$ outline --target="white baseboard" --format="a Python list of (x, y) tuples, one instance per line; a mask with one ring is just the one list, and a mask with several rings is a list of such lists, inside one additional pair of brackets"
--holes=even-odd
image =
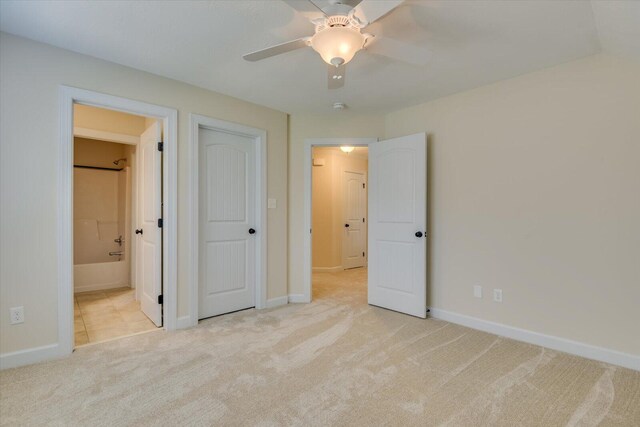
[(323, 273), (334, 273), (338, 272), (343, 271), (343, 267), (341, 266), (336, 266), (332, 267), (314, 267), (312, 268), (312, 272)]
[(74, 293), (88, 292), (90, 291), (105, 290), (119, 288), (128, 287), (130, 286), (126, 283), (115, 282), (115, 283), (100, 284), (96, 284), (81, 286), (74, 286)]
[(310, 302), (308, 298), (303, 294), (289, 294), (288, 299), (289, 303), (308, 303)]
[(513, 339), (549, 348), (563, 352), (640, 371), (640, 356), (634, 355), (554, 336), (539, 333), (473, 317), (435, 308), (430, 308), (430, 315), (435, 318)]
[(178, 317), (176, 321), (176, 329), (184, 329), (197, 325), (197, 321), (196, 320), (195, 325), (192, 321), (191, 316), (187, 315), (187, 316)]
[(8, 353), (0, 354), (0, 369), (2, 370), (51, 360), (67, 356), (61, 353), (61, 349), (58, 343)]
[(288, 296), (286, 295), (284, 296), (278, 297), (270, 299), (266, 301), (266, 308), (271, 308), (288, 304)]

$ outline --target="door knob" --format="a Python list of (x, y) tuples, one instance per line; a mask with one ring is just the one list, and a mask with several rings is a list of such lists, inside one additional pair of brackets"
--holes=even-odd
[(250, 235), (251, 234), (252, 235), (256, 233), (256, 230), (252, 228), (251, 227), (248, 231)]
[(421, 238), (423, 235), (424, 234), (420, 231), (419, 231), (415, 233), (415, 236), (419, 238)]
[(135, 232), (135, 234), (141, 234), (142, 236), (143, 232), (143, 229), (136, 229)]
[(350, 227), (350, 224), (346, 223), (345, 226), (346, 228)]

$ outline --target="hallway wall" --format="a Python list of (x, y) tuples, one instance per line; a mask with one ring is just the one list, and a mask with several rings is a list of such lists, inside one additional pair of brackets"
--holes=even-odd
[(366, 177), (367, 169), (366, 148), (360, 148), (353, 152), (348, 154), (335, 147), (315, 147), (313, 151), (313, 159), (324, 159), (325, 166), (312, 166), (312, 229), (314, 230), (312, 242), (312, 268), (322, 270), (339, 270), (343, 268), (342, 262), (343, 240), (345, 234), (344, 177), (344, 171), (364, 172)]

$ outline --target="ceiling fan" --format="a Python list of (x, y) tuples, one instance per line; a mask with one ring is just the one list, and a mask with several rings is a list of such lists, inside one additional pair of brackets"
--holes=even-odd
[(405, 0), (363, 0), (353, 7), (340, 0), (329, 0), (329, 6), (321, 9), (311, 0), (282, 0), (294, 9), (308, 18), (315, 27), (315, 35), (297, 39), (244, 55), (243, 58), (248, 61), (257, 61), (301, 48), (312, 47), (328, 65), (328, 89), (336, 89), (344, 86), (345, 76), (345, 65), (361, 50), (365, 49), (373, 53), (382, 55), (417, 65), (423, 65), (428, 57), (428, 52), (418, 47), (362, 32), (368, 26), (398, 7)]

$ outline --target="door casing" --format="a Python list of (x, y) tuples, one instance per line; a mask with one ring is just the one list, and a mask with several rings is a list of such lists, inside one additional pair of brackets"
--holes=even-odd
[(164, 309), (164, 329), (171, 330), (178, 328), (177, 313), (177, 145), (177, 110), (156, 105), (82, 89), (61, 85), (59, 89), (59, 145), (57, 195), (58, 285), (58, 341), (48, 355), (52, 357), (63, 357), (71, 354), (74, 348), (73, 275), (73, 144), (74, 132), (73, 113), (74, 103), (155, 118), (161, 122), (164, 136), (163, 175), (163, 205), (162, 212), (164, 224), (162, 232), (163, 244), (163, 264), (162, 268)]
[(195, 114), (190, 114), (189, 154), (190, 176), (189, 200), (188, 205), (189, 230), (191, 253), (189, 281), (190, 294), (189, 303), (189, 316), (183, 323), (192, 326), (198, 325), (199, 271), (199, 166), (198, 162), (199, 132), (201, 128), (230, 133), (239, 135), (253, 139), (256, 146), (257, 169), (256, 174), (256, 224), (259, 231), (256, 235), (256, 274), (255, 305), (257, 309), (266, 308), (267, 304), (267, 135), (265, 130), (259, 129)]
[(312, 173), (313, 147), (338, 147), (343, 146), (366, 147), (378, 141), (378, 138), (312, 138), (304, 140), (304, 226), (303, 233), (304, 237), (303, 284), (303, 294), (298, 295), (294, 294), (289, 294), (289, 302), (302, 303), (309, 303), (312, 299), (312, 267), (311, 256), (312, 234)]

